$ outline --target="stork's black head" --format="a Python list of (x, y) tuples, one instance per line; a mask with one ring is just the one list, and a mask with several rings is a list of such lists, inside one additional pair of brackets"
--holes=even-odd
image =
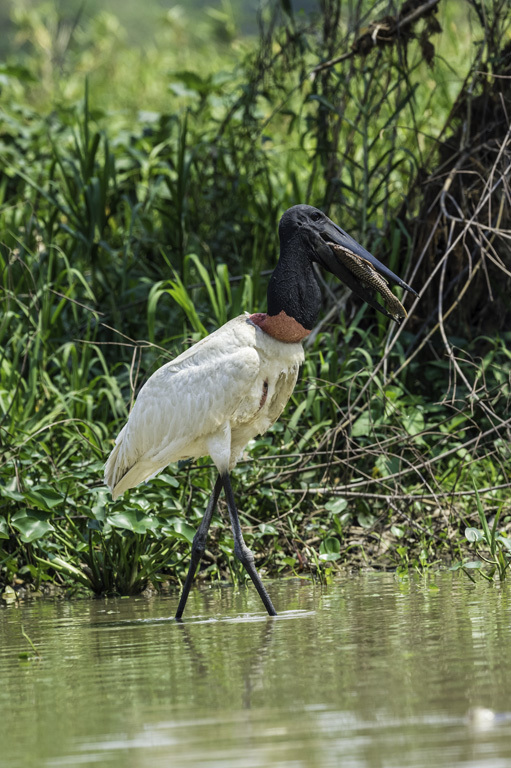
[[(319, 291), (312, 268), (308, 270), (305, 262), (315, 262), (336, 276), (356, 294), (373, 307), (394, 320), (399, 320), (395, 313), (390, 312), (375, 299), (372, 290), (391, 297), (389, 289), (383, 290), (387, 283), (396, 284), (415, 295), (419, 295), (409, 286), (332, 221), (320, 210), (311, 206), (302, 204), (293, 206), (284, 213), (279, 223), (280, 255), (279, 264), (272, 277), (268, 291), (268, 305), (270, 314), (276, 314), (277, 306), (275, 290), (283, 291), (285, 279), (289, 290), (291, 290), (290, 272), (296, 273), (294, 279), (307, 280), (311, 296)], [(295, 266), (294, 271), (290, 265), (294, 262)], [(301, 294), (307, 298), (302, 289)], [(319, 311), (320, 305), (315, 310)]]

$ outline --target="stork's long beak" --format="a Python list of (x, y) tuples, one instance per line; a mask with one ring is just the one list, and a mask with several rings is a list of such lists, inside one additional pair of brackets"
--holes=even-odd
[[(318, 259), (322, 266), (336, 276), (356, 294), (372, 307), (398, 322), (401, 317), (406, 316), (406, 311), (386, 286), (386, 283), (394, 283), (418, 297), (418, 293), (333, 222), (329, 218), (321, 225), (321, 238), (331, 247), (322, 249), (318, 253)], [(390, 311), (376, 300), (372, 292), (374, 290), (382, 295)], [(397, 306), (402, 309), (393, 309)], [(390, 303), (389, 299), (395, 300)], [(378, 278), (379, 274), (383, 280)]]

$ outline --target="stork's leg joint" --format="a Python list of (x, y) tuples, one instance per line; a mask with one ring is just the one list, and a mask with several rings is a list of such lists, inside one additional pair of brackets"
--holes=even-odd
[(200, 559), (202, 558), (205, 552), (206, 548), (207, 532), (202, 530), (202, 525), (201, 525), (194, 536), (192, 543), (192, 558), (194, 554)]
[(246, 545), (244, 542), (240, 542), (239, 540), (235, 540), (234, 553), (238, 560), (242, 563), (245, 568), (255, 568), (255, 561), (253, 553)]

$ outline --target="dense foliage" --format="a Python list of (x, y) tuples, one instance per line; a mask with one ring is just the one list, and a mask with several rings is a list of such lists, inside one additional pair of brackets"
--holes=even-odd
[[(0, 63), (2, 102), (0, 109), (0, 583), (79, 585), (101, 592), (133, 593), (162, 580), (176, 581), (184, 574), (192, 535), (205, 507), (214, 472), (207, 460), (175, 467), (114, 503), (102, 483), (102, 465), (142, 383), (158, 365), (242, 310), (264, 310), (267, 278), (277, 258), (277, 223), (283, 210), (300, 201), (320, 206), (424, 294), (399, 330), (337, 286), (324, 284), (325, 314), (308, 342), (304, 370), (287, 412), (271, 432), (252, 444), (235, 480), (248, 542), (266, 573), (316, 573), (325, 578), (342, 563), (421, 567), (459, 555), (462, 531), (483, 516), (498, 521), (503, 562), (510, 511), (511, 326), (490, 319), (509, 310), (510, 251), (508, 79), (511, 11), (499, 0), (409, 2), (399, 8), (388, 2), (352, 4), (349, 15), (339, 0), (323, 0), (315, 17), (294, 16), (287, 2), (261, 17), (258, 36), (239, 36), (232, 18), (217, 12), (197, 21), (170, 11), (145, 50), (130, 44), (116, 19), (103, 12), (91, 19), (60, 18), (52, 4), (12, 10), (17, 42)], [(202, 575), (211, 579), (237, 575), (230, 533), (219, 509)], [(486, 111), (503, 129), (483, 139), (472, 106), (485, 96)], [(481, 306), (463, 310), (471, 295)]]

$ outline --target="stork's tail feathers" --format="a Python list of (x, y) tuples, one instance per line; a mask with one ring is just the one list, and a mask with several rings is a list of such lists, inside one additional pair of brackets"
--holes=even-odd
[(127, 425), (126, 424), (117, 437), (114, 448), (110, 454), (106, 463), (104, 473), (104, 478), (105, 484), (109, 487), (114, 501), (127, 489), (136, 485), (144, 479), (143, 477), (134, 481), (134, 472), (140, 465), (130, 467), (127, 461), (124, 440)]
[(122, 452), (121, 450), (123, 434), (125, 430), (125, 427), (118, 436), (116, 440), (115, 445), (108, 458), (104, 470), (104, 481), (112, 493), (114, 501), (120, 494), (117, 487), (124, 475), (127, 468), (122, 468)]
[(162, 471), (163, 467), (159, 467), (155, 468), (154, 462), (135, 461), (133, 464), (126, 455), (124, 441), (127, 426), (126, 424), (117, 437), (115, 445), (106, 463), (104, 473), (104, 478), (105, 484), (109, 487), (114, 501), (128, 489), (135, 487), (144, 481), (150, 479)]

